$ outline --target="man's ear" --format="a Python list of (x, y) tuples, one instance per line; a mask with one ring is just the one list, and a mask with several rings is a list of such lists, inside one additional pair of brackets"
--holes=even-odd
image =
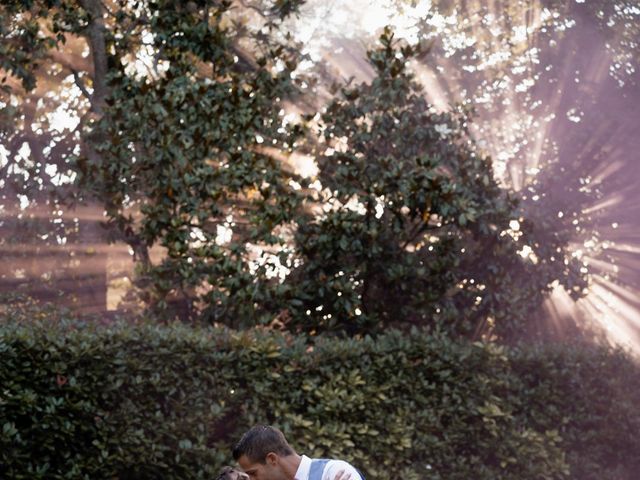
[(271, 452), (266, 455), (265, 460), (266, 463), (272, 466), (276, 465), (278, 462), (279, 458), (277, 454), (273, 452)]

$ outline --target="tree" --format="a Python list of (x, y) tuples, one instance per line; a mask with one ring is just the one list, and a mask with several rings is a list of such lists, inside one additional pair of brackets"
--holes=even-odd
[(0, 7), (0, 65), (2, 81), (0, 88), (0, 253), (3, 265), (0, 282), (5, 290), (14, 291), (17, 287), (41, 298), (80, 307), (83, 312), (101, 312), (105, 310), (106, 292), (106, 257), (96, 253), (102, 237), (102, 230), (99, 225), (102, 211), (94, 206), (71, 209), (77, 190), (74, 181), (76, 174), (71, 163), (72, 152), (77, 152), (81, 143), (81, 129), (92, 114), (89, 109), (91, 99), (100, 97), (96, 91), (89, 93), (93, 68), (90, 60), (83, 52), (88, 29), (86, 11), (74, 2), (4, 2)]
[(463, 109), (453, 113), (436, 113), (407, 69), (407, 63), (425, 51), (395, 42), (390, 29), (380, 37), (381, 46), (367, 55), (378, 76), (371, 83), (343, 89), (341, 97), (332, 102), (322, 117), (323, 139), (317, 150), (323, 188), (316, 196), (329, 208), (302, 221), (296, 236), (296, 249), (300, 254), (300, 266), (287, 278), (294, 293), (291, 302), (292, 324), (308, 330), (339, 330), (351, 333), (375, 331), (390, 325), (440, 323), (457, 334), (477, 335), (488, 330), (504, 338), (516, 336), (555, 280), (571, 288), (578, 284), (580, 296), (586, 283), (577, 261), (564, 261), (567, 246), (566, 238), (553, 234), (552, 225), (541, 225), (524, 218), (515, 198), (497, 185), (489, 158), (481, 156), (467, 131), (468, 119)]
[[(368, 55), (378, 77), (370, 84), (344, 88), (322, 116), (322, 135), (302, 141), (303, 128), (284, 121), (285, 99), (299, 100), (292, 74), (299, 58), (298, 46), (277, 32), (281, 17), (295, 10), (300, 2), (275, 2), (270, 10), (240, 1), (241, 9), (226, 1), (192, 1), (176, 5), (168, 1), (109, 2), (86, 0), (78, 2), (17, 2), (3, 8), (2, 25), (20, 25), (5, 48), (3, 68), (22, 81), (22, 95), (36, 90), (54, 64), (80, 92), (78, 123), (57, 159), (70, 170), (66, 196), (76, 202), (95, 201), (106, 211), (105, 233), (130, 247), (137, 265), (137, 288), (146, 304), (159, 316), (224, 323), (237, 327), (268, 323), (277, 317), (293, 330), (357, 333), (376, 332), (387, 326), (441, 324), (456, 334), (477, 335), (488, 330), (504, 338), (516, 335), (555, 280), (581, 291), (586, 281), (575, 262), (564, 263), (567, 239), (525, 218), (515, 199), (495, 181), (490, 160), (478, 152), (468, 131), (470, 119), (463, 108), (440, 114), (431, 108), (409, 72), (407, 61), (425, 53), (417, 47), (397, 44), (388, 29), (381, 38), (382, 46)], [(304, 148), (318, 160), (321, 173), (317, 182), (302, 178), (279, 159)], [(35, 165), (38, 174), (46, 169), (46, 158)], [(54, 52), (70, 45), (62, 61)], [(37, 59), (47, 59), (50, 68), (43, 71)], [(244, 17), (257, 11), (251, 22)]]
[[(275, 146), (286, 150), (296, 132), (283, 128), (279, 105), (290, 90), (290, 72), (295, 66), (295, 57), (284, 47), (264, 40), (262, 51), (252, 51), (253, 56), (241, 63), (237, 53), (242, 29), (234, 27), (230, 2), (210, 2), (196, 8), (171, 8), (167, 5), (148, 3), (149, 14), (145, 23), (152, 49), (167, 69), (159, 75), (137, 77), (126, 73), (117, 55), (108, 60), (114, 65), (108, 75), (109, 93), (103, 115), (91, 131), (94, 147), (78, 162), (82, 177), (104, 202), (112, 229), (133, 248), (140, 267), (139, 286), (148, 292), (145, 300), (165, 313), (174, 303), (183, 319), (197, 311), (201, 318), (241, 325), (251, 325), (263, 319), (264, 306), (272, 295), (272, 283), (263, 281), (276, 260), (267, 253), (284, 245), (284, 228), (291, 220), (299, 199), (290, 182), (293, 178), (268, 152)], [(162, 246), (166, 254), (158, 264), (152, 264), (147, 250), (154, 245)]]
[[(172, 2), (68, 1), (9, 2), (1, 7), (2, 68), (5, 73), (3, 99), (3, 143), (8, 148), (3, 168), (12, 177), (0, 187), (6, 191), (4, 202), (13, 218), (3, 226), (20, 236), (14, 220), (21, 196), (42, 212), (34, 220), (41, 229), (50, 230), (48, 208), (57, 212), (80, 203), (94, 202), (96, 218), (107, 215), (102, 235), (129, 245), (138, 265), (138, 284), (148, 303), (166, 312), (171, 302), (187, 317), (194, 311), (194, 302), (202, 298), (212, 321), (224, 314), (254, 323), (253, 300), (262, 291), (255, 279), (247, 242), (267, 248), (281, 240), (275, 229), (289, 220), (287, 210), (296, 204), (296, 195), (288, 184), (289, 176), (269, 154), (276, 143), (288, 142), (293, 131), (283, 128), (278, 106), (291, 89), (289, 73), (296, 65), (295, 45), (275, 43), (272, 35), (281, 19), (296, 10), (299, 0), (268, 2), (192, 1), (176, 5)], [(77, 117), (77, 125), (58, 136), (46, 118), (58, 107)], [(159, 261), (151, 262), (151, 247), (164, 248)], [(72, 241), (71, 230), (65, 229), (61, 242)], [(52, 168), (65, 178), (53, 183)], [(230, 241), (217, 241), (234, 227)], [(19, 151), (25, 140), (30, 148), (27, 153)], [(41, 122), (42, 130), (33, 131), (34, 122)], [(69, 89), (78, 92), (68, 101)], [(257, 271), (268, 269), (268, 264), (261, 264)]]

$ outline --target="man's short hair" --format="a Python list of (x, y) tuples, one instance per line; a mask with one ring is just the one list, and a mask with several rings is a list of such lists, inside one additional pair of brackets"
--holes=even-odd
[(265, 464), (267, 454), (272, 452), (282, 456), (288, 456), (295, 453), (291, 446), (289, 445), (282, 432), (274, 427), (266, 425), (256, 425), (245, 433), (233, 449), (233, 456), (236, 461), (243, 455), (247, 457), (251, 462)]

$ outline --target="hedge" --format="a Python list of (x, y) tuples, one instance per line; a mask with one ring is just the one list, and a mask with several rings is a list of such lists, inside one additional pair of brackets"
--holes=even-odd
[(228, 330), (151, 325), (98, 327), (6, 324), (0, 327), (0, 479), (213, 479), (221, 465), (232, 463), (229, 450), (245, 429), (257, 422), (279, 425), (299, 452), (314, 456), (332, 456), (347, 459), (365, 472), (368, 480), (392, 477), (404, 479), (635, 479), (640, 471), (640, 370), (629, 355), (617, 350), (584, 346), (505, 348), (490, 344), (458, 343), (438, 334), (390, 332), (375, 339), (319, 340), (312, 346), (306, 339), (268, 331), (237, 333)]

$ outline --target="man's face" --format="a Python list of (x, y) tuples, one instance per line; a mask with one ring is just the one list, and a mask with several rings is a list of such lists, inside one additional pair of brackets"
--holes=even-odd
[(256, 462), (252, 462), (247, 456), (243, 455), (238, 459), (238, 463), (244, 472), (249, 476), (249, 480), (282, 480), (283, 476), (279, 467), (278, 456), (274, 453), (269, 453), (266, 458), (264, 463)]

